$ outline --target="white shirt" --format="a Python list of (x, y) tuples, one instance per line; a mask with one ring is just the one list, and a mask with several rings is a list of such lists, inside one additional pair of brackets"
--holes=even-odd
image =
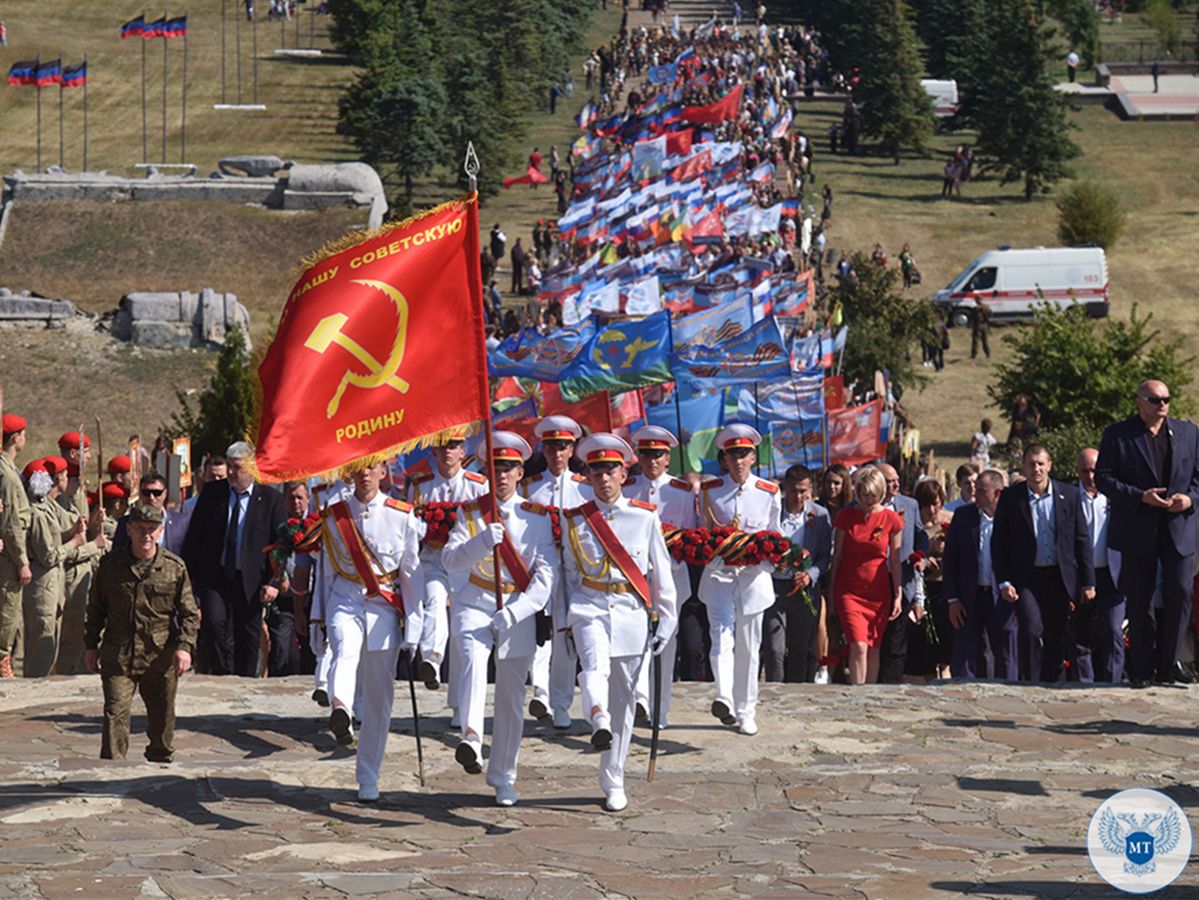
[(1091, 543), (1093, 559), (1095, 568), (1104, 568), (1108, 566), (1107, 551), (1107, 536), (1109, 520), (1108, 497), (1101, 492), (1092, 497), (1080, 483), (1079, 488), (1082, 504), (1082, 511), (1087, 524)]
[(548, 469), (538, 475), (524, 480), (520, 486), (520, 492), (530, 501), (564, 510), (574, 508), (594, 498), (594, 492), (583, 476), (575, 474), (568, 469), (558, 476), (553, 476)]

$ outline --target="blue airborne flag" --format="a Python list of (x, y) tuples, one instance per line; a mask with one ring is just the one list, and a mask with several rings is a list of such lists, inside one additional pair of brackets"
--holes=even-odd
[(581, 352), (573, 358), (562, 378), (560, 388), (563, 399), (569, 404), (601, 390), (609, 390), (615, 393), (674, 380), (670, 366), (670, 311), (663, 310), (638, 321), (620, 321), (600, 329)]
[(775, 381), (790, 376), (789, 357), (776, 321), (773, 317), (766, 317), (741, 335), (712, 347), (694, 347), (672, 356), (672, 366), (679, 380), (685, 380), (697, 387), (710, 389), (734, 385)]
[(724, 424), (724, 392), (715, 392), (710, 394), (699, 395), (646, 408), (646, 416), (648, 424), (666, 428), (677, 436), (681, 445), (672, 452), (672, 471), (709, 471), (716, 475), (719, 471), (715, 442), (717, 435)]
[(562, 328), (547, 336), (540, 335), (535, 329), (524, 328), (517, 334), (509, 337), (491, 352), (489, 360), (489, 374), (494, 377), (511, 376), (531, 378), (540, 381), (556, 382), (560, 380), (566, 367), (583, 349), (596, 332), (595, 321), (589, 318), (577, 324)]

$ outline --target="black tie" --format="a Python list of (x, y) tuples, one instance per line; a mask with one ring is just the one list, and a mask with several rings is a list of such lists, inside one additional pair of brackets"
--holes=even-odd
[(229, 518), (229, 522), (225, 540), (225, 547), (223, 573), (227, 580), (232, 580), (237, 572), (238, 530), (240, 515), (240, 499), (242, 494), (234, 491), (233, 496), (234, 502)]

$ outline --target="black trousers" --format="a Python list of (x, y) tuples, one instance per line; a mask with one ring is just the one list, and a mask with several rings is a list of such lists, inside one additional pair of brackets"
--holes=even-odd
[[(816, 667), (815, 656), (811, 649), (813, 636), (818, 620), (801, 596), (786, 596), (793, 586), (790, 580), (776, 580), (774, 584), (776, 601), (764, 615), (761, 657), (766, 682), (809, 683), (814, 679)], [(814, 594), (819, 588), (814, 583), (808, 590)], [(813, 600), (813, 604), (818, 603), (818, 593)]]
[[(1118, 585), (1126, 598), (1126, 612), (1129, 622), (1129, 649), (1127, 659), (1127, 672), (1130, 680), (1151, 680), (1155, 671), (1164, 671), (1174, 667), (1190, 615), (1194, 554), (1178, 555), (1164, 522), (1158, 528), (1156, 553), (1140, 555), (1123, 553)], [(1152, 602), (1160, 567), (1164, 609), (1154, 610)]]
[(257, 596), (247, 599), (239, 571), (231, 580), (218, 573), (214, 582), (199, 592), (202, 620), (200, 639), (207, 648), (211, 674), (218, 675), (234, 674), (245, 677), (258, 677), (263, 608)]
[(880, 648), (880, 657), (878, 677), (878, 684), (902, 684), (905, 670), (908, 651), (908, 611), (911, 607), (905, 602), (899, 617), (888, 622)]
[(1072, 678), (1084, 683), (1096, 681), (1100, 682), (1119, 683), (1122, 679), (1125, 657), (1122, 626), (1125, 615), (1125, 599), (1114, 585), (1109, 568), (1105, 565), (1096, 569), (1096, 597), (1092, 602), (1078, 606), (1074, 622), (1075, 657), (1073, 663)]
[(294, 605), (297, 599), (289, 593), (281, 593), (274, 603), (265, 608), (265, 618), (270, 638), (270, 649), (268, 663), (268, 673), (270, 677), (280, 677), (299, 673), (299, 655), (295, 632)]
[(707, 610), (703, 603), (693, 596), (684, 602), (680, 610), (677, 637), (677, 650), (676, 661), (679, 681), (712, 681), (709, 661), (710, 635)]
[(1026, 665), (1025, 680), (1053, 683), (1061, 678), (1066, 651), (1070, 598), (1057, 566), (1034, 567), (1029, 583), (1019, 591), (1016, 606), (1018, 625), (1018, 640), (1021, 661)]

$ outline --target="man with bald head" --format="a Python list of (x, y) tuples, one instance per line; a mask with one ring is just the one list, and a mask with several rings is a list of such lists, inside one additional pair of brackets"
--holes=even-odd
[(1079, 453), (1076, 462), (1083, 516), (1089, 532), (1095, 575), (1096, 596), (1093, 601), (1081, 604), (1076, 611), (1075, 624), (1076, 632), (1075, 671), (1078, 681), (1118, 683), (1122, 680), (1125, 654), (1122, 629), (1125, 613), (1125, 599), (1114, 584), (1108, 558), (1109, 500), (1098, 488), (1095, 479), (1098, 450), (1087, 447)]
[[(1193, 675), (1176, 661), (1190, 611), (1192, 575), (1197, 538), (1195, 505), (1199, 504), (1199, 431), (1194, 424), (1169, 417), (1170, 391), (1163, 382), (1148, 379), (1139, 386), (1135, 400), (1136, 414), (1107, 427), (1101, 440), (1096, 467), (1096, 485), (1109, 499), (1111, 515), (1108, 533), (1109, 557), (1118, 554), (1118, 571), (1113, 572), (1116, 584), (1126, 597), (1130, 644), (1126, 670), (1134, 687), (1149, 687), (1154, 679), (1162, 683), (1194, 681)], [(1163, 609), (1153, 609), (1153, 596), (1160, 569)]]

